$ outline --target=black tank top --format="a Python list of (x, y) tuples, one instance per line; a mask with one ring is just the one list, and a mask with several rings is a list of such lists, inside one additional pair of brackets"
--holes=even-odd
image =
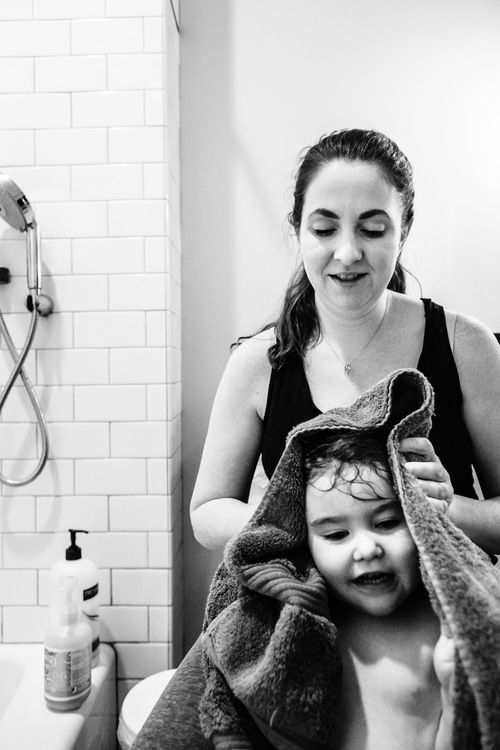
[[(423, 299), (426, 320), (423, 345), (417, 367), (428, 379), (434, 388), (435, 398), (435, 412), (429, 437), (439, 458), (450, 475), (455, 494), (477, 498), (473, 485), (471, 440), (462, 415), (462, 396), (459, 378), (449, 341), (443, 308), (428, 299)], [(267, 476), (271, 477), (285, 446), (286, 436), (293, 427), (320, 414), (320, 410), (313, 403), (300, 355), (294, 353), (288, 357), (280, 369), (272, 370), (263, 425), (262, 454), (262, 463)]]

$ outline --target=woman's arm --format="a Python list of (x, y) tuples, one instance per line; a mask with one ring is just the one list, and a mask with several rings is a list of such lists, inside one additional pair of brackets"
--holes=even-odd
[(407, 469), (419, 479), (422, 488), (431, 499), (449, 505), (447, 512), (451, 520), (477, 544), (490, 554), (500, 554), (500, 346), (491, 332), (481, 322), (462, 315), (457, 315), (454, 330), (453, 352), (460, 379), (463, 401), (463, 414), (472, 442), (474, 467), (485, 499), (480, 502), (454, 494), (448, 474), (440, 462), (428, 440), (424, 438), (416, 438), (402, 442), (401, 450), (413, 450), (425, 456), (425, 461), (406, 464)]
[(451, 518), (471, 539), (488, 552), (494, 554), (500, 553), (500, 347), (493, 334), (481, 322), (462, 315), (457, 315), (455, 330), (454, 355), (459, 375), (463, 397), (463, 414), (472, 442), (474, 466), (485, 500), (478, 503), (457, 495), (452, 502), (449, 513)]
[(270, 344), (268, 333), (249, 339), (235, 349), (228, 362), (215, 397), (200, 465), (190, 507), (191, 520), (195, 537), (202, 546), (214, 549), (223, 547), (230, 538), (239, 532), (255, 511), (256, 504), (250, 506), (246, 503), (255, 467), (261, 450), (262, 425), (271, 368), (267, 358), (267, 350)]

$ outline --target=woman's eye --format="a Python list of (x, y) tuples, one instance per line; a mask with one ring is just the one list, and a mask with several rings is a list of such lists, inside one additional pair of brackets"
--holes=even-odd
[(382, 237), (385, 231), (385, 229), (367, 229), (365, 228), (361, 230), (365, 236), (372, 238)]
[(334, 227), (330, 227), (328, 228), (314, 228), (312, 229), (312, 233), (316, 236), (321, 238), (324, 237), (328, 237), (330, 236), (336, 231)]

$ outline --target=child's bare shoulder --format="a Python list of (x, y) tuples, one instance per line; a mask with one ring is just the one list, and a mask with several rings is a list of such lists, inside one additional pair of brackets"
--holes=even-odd
[(340, 746), (341, 750), (351, 750), (360, 746), (366, 750), (399, 750), (403, 747), (407, 750), (433, 750), (435, 737), (441, 709), (439, 684), (433, 666), (433, 651), (439, 632), (439, 626), (435, 617), (421, 619), (417, 627), (405, 625), (399, 629), (392, 624), (388, 627), (381, 627), (382, 623), (375, 622), (373, 628), (368, 627), (365, 621), (359, 631), (351, 624), (349, 633), (341, 639), (345, 642), (342, 651), (344, 671), (343, 741)]

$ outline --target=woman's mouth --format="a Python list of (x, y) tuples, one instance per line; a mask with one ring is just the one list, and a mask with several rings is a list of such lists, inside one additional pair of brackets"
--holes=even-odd
[(339, 283), (344, 284), (352, 284), (356, 282), (367, 275), (366, 273), (354, 273), (349, 273), (328, 274), (331, 279)]

